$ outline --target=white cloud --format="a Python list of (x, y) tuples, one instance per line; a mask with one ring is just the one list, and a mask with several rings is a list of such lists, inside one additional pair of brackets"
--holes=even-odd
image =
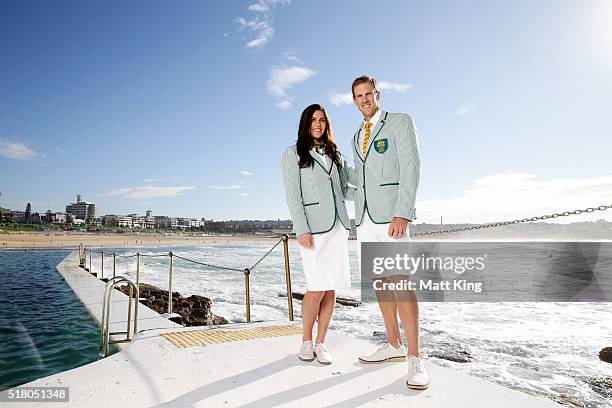
[(336, 106), (344, 105), (348, 105), (353, 103), (353, 100), (352, 93), (338, 93), (334, 91), (329, 94), (329, 98), (331, 103)]
[(289, 61), (299, 63), (301, 63), (301, 60), (297, 57), (297, 53), (294, 51), (289, 51), (284, 53), (284, 58)]
[(403, 93), (405, 92), (413, 86), (410, 84), (393, 83), (393, 82), (378, 81), (377, 86), (379, 90), (392, 91)]
[(149, 178), (142, 181), (145, 183), (150, 183), (163, 182), (167, 180), (179, 180), (183, 178), (180, 176), (171, 176), (173, 177), (163, 178)]
[(458, 107), (456, 111), (457, 115), (462, 116), (464, 116), (473, 113), (475, 110), (476, 106), (474, 102), (469, 101), (465, 103)]
[(135, 199), (162, 198), (171, 198), (179, 196), (184, 192), (196, 188), (193, 186), (171, 187), (161, 187), (146, 186), (142, 187), (132, 187), (115, 189), (101, 194), (101, 196), (123, 196), (124, 198)]
[[(540, 180), (534, 174), (510, 171), (472, 180), (472, 186), (456, 197), (426, 200), (416, 203), (418, 222), (439, 223), (441, 215), (446, 223), (478, 223), (510, 220), (591, 207), (609, 203), (612, 195), (612, 175), (588, 178), (573, 178)], [(589, 216), (584, 215), (565, 218), (557, 218), (552, 222), (567, 222), (584, 221), (586, 216), (589, 220), (604, 218), (603, 213), (597, 212)]]
[(242, 184), (234, 184), (230, 185), (214, 185), (210, 186), (211, 188), (221, 190), (227, 190), (242, 189), (246, 188), (246, 186)]
[(273, 96), (281, 98), (286, 96), (286, 91), (294, 86), (303, 82), (314, 76), (317, 72), (306, 67), (294, 66), (278, 66), (271, 69), (269, 78), (266, 85), (269, 93)]
[(13, 159), (29, 161), (35, 160), (39, 158), (39, 154), (35, 152), (32, 148), (23, 143), (11, 141), (7, 139), (0, 139), (0, 155), (8, 158)]
[(281, 100), (275, 104), (275, 106), (283, 110), (287, 110), (288, 109), (292, 106), (292, 102), (288, 100)]
[(243, 169), (240, 173), (245, 176), (252, 176), (256, 173), (250, 171), (244, 170)]
[(291, 0), (261, 0), (248, 6), (248, 10), (256, 14), (252, 19), (246, 19), (243, 17), (238, 17), (233, 21), (240, 25), (239, 31), (242, 31), (246, 29), (252, 32), (255, 36), (255, 38), (250, 40), (246, 43), (246, 48), (257, 49), (261, 49), (271, 40), (274, 34), (272, 10), (275, 6), (290, 4)]
[(247, 197), (251, 196), (251, 193), (240, 193), (242, 194), (238, 194), (237, 197)]

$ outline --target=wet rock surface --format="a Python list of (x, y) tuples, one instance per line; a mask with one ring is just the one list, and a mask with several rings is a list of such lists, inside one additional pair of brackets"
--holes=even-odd
[(600, 349), (599, 356), (600, 360), (610, 363), (612, 363), (612, 347), (606, 347), (601, 350)]
[(446, 360), (461, 363), (466, 363), (474, 361), (473, 357), (468, 346), (460, 344), (447, 344), (443, 349), (431, 351), (428, 355), (432, 357)]
[(597, 393), (607, 398), (612, 398), (612, 377), (585, 377), (580, 379), (586, 383)]
[[(218, 325), (229, 323), (226, 319), (220, 316), (215, 315), (211, 312), (212, 302), (209, 298), (197, 295), (192, 295), (188, 297), (184, 297), (178, 292), (173, 292), (172, 296), (173, 312), (181, 316), (172, 318), (171, 320), (184, 326)], [(139, 283), (140, 297), (140, 302), (158, 313), (163, 314), (168, 312), (168, 291), (145, 283)], [(123, 293), (128, 294), (128, 286), (123, 286), (118, 289)]]

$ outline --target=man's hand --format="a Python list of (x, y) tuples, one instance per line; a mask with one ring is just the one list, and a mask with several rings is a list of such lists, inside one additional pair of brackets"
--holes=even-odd
[(312, 235), (311, 233), (306, 233), (301, 235), (297, 238), (298, 244), (306, 248), (313, 248)]
[(405, 236), (407, 231), (407, 227), (409, 222), (408, 219), (399, 217), (394, 217), (391, 222), (389, 226), (388, 235), (393, 238), (401, 238)]

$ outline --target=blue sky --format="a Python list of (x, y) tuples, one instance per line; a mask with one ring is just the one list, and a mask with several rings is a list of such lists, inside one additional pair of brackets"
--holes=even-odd
[[(35, 211), (60, 210), (78, 194), (97, 204), (99, 214), (143, 212), (150, 208), (154, 214), (225, 219), (288, 218), (280, 171), (281, 152), (295, 140), (300, 112), (314, 101), (327, 106), (341, 150), (352, 160), (349, 141), (362, 118), (346, 96), (353, 78), (367, 72), (383, 83), (381, 105), (386, 110), (412, 113), (419, 132), (423, 174), (416, 207), (420, 221), (438, 222), (441, 214), (447, 222), (483, 222), (612, 203), (612, 162), (609, 118), (612, 111), (612, 2), (603, 0), (473, 1), (420, 2), (408, 1), (310, 1), (255, 0), (219, 2), (189, 1), (72, 2), (3, 1), (0, 7), (0, 207), (20, 208), (30, 201)], [(612, 214), (577, 217), (573, 220), (612, 219)]]

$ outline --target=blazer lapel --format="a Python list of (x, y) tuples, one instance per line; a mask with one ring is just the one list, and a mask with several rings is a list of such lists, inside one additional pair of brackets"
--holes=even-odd
[(363, 127), (363, 122), (358, 128), (354, 136), (353, 141), (353, 145), (354, 149), (357, 154), (357, 155), (362, 162), (364, 162), (365, 156), (364, 158), (362, 146), (361, 148), (359, 145), (359, 134), (361, 130)]
[(331, 165), (329, 169), (328, 170), (327, 165), (327, 163), (326, 162), (321, 160), (321, 158), (316, 152), (314, 148), (311, 148), (309, 152), (310, 154), (317, 163), (322, 167), (325, 172), (329, 174), (331, 171)]
[(381, 114), (380, 118), (375, 127), (372, 131), (371, 135), (368, 141), (368, 145), (366, 150), (366, 154), (364, 160), (364, 162), (367, 158), (372, 145), (375, 140), (383, 127), (384, 127), (388, 112), (381, 110)]

